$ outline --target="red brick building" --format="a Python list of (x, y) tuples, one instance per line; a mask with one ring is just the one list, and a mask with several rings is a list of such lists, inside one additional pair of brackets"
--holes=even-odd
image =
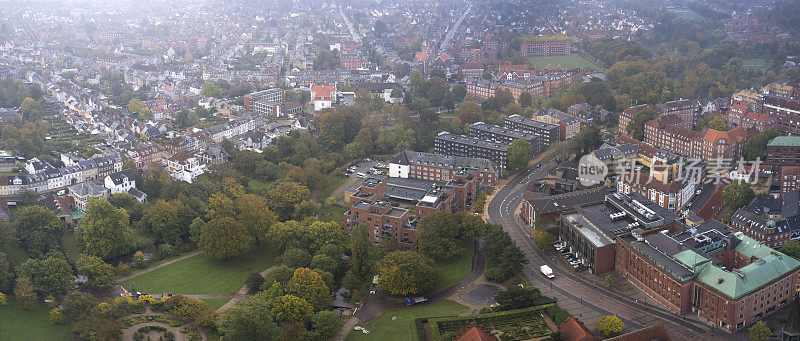
[(800, 137), (794, 136), (779, 136), (770, 141), (769, 142), (766, 147), (765, 154), (765, 163), (777, 165), (800, 165)]
[(522, 56), (533, 56), (556, 55), (566, 55), (572, 53), (572, 40), (568, 37), (545, 37), (540, 40), (528, 41), (522, 42), (520, 48)]

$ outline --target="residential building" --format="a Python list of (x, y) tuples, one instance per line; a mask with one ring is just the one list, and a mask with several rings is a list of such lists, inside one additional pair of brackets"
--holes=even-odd
[(520, 49), (522, 56), (532, 56), (555, 55), (566, 55), (572, 53), (572, 42), (571, 38), (565, 36), (563, 37), (552, 36), (550, 37), (544, 37), (531, 41), (522, 41)]
[(764, 101), (763, 108), (764, 112), (774, 118), (777, 122), (777, 130), (785, 134), (800, 135), (800, 99), (794, 96), (792, 97), (784, 97), (773, 95), (764, 96)]
[(494, 186), (498, 180), (498, 174), (493, 165), (488, 159), (480, 158), (462, 157), (412, 151), (403, 151), (396, 154), (389, 163), (389, 177), (422, 179), (435, 181), (448, 182), (453, 178), (454, 174), (463, 169), (477, 170), (477, 184), (480, 186)]
[(470, 126), (469, 136), (475, 138), (485, 140), (490, 140), (511, 145), (510, 144), (516, 140), (521, 139), (530, 143), (531, 147), (531, 156), (534, 157), (540, 153), (542, 149), (537, 136), (532, 134), (512, 129), (500, 127), (501, 126), (486, 124), (482, 122), (477, 122)]
[(248, 94), (243, 97), (243, 104), (245, 112), (251, 112), (254, 108), (254, 103), (259, 100), (263, 100), (267, 102), (278, 103), (282, 103), (284, 93), (282, 89), (278, 88), (272, 88), (265, 90), (256, 92)]
[(800, 165), (800, 136), (780, 136), (769, 141), (765, 149), (765, 163), (777, 165)]
[(483, 140), (462, 135), (457, 135), (446, 132), (440, 132), (434, 140), (434, 148), (436, 153), (451, 156), (455, 156), (475, 158), (481, 158), (489, 160), (498, 171), (502, 177), (504, 175), (508, 165), (507, 154), (508, 144)]
[(167, 159), (167, 169), (168, 173), (173, 180), (193, 183), (196, 177), (204, 173), (205, 167), (197, 158), (189, 152), (184, 150), (185, 151), (180, 151), (171, 157)]
[(564, 140), (569, 139), (576, 135), (580, 131), (581, 121), (578, 117), (565, 113), (556, 109), (548, 109), (535, 114), (534, 115), (533, 119), (550, 124), (554, 124), (559, 126), (559, 136)]
[(510, 129), (528, 133), (537, 136), (542, 150), (545, 149), (554, 143), (560, 141), (560, 129), (559, 125), (551, 124), (520, 116), (515, 114), (516, 115), (509, 116), (504, 122), (504, 127)]
[(467, 92), (467, 96), (479, 100), (484, 100), (495, 96), (497, 91), (500, 87), (500, 83), (481, 79), (479, 80), (468, 81), (466, 87)]
[(748, 205), (739, 209), (732, 215), (730, 223), (731, 229), (742, 233), (772, 248), (779, 248), (787, 241), (794, 239), (800, 239), (800, 192), (795, 189), (784, 194), (782, 198), (774, 198), (766, 196), (753, 199)]

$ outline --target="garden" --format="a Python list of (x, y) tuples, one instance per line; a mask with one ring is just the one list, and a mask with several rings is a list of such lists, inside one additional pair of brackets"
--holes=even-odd
[(385, 312), (377, 318), (365, 324), (363, 327), (369, 331), (369, 334), (364, 334), (358, 331), (351, 331), (347, 338), (348, 341), (367, 340), (397, 341), (410, 340), (420, 340), (420, 333), (415, 326), (415, 319), (438, 316), (455, 316), (467, 310), (467, 307), (450, 300), (443, 301), (431, 304), (423, 304), (406, 308)]
[(447, 340), (457, 337), (474, 325), (502, 340), (516, 341), (532, 339), (549, 335), (554, 332), (545, 319), (549, 319), (544, 310), (556, 304), (553, 303), (527, 308), (468, 316), (462, 316), (427, 319), (433, 340)]
[(245, 283), (246, 278), (250, 272), (260, 272), (274, 265), (277, 257), (274, 250), (267, 243), (263, 243), (249, 253), (237, 258), (226, 261), (215, 261), (202, 254), (187, 258), (169, 265), (138, 276), (123, 283), (127, 290), (154, 293), (195, 294), (229, 294), (237, 292)]

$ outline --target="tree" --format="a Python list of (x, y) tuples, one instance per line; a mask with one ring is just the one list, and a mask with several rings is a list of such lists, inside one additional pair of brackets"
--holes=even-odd
[(144, 113), (148, 110), (145, 104), (141, 100), (134, 98), (128, 102), (128, 103), (126, 107), (129, 112), (137, 114), (140, 114)]
[(526, 108), (530, 107), (533, 101), (532, 95), (528, 92), (524, 92), (520, 94), (519, 99), (519, 103), (522, 108)]
[(658, 113), (654, 110), (648, 108), (637, 111), (633, 116), (631, 120), (626, 127), (626, 132), (635, 139), (639, 140), (643, 140), (644, 134), (644, 124), (649, 121), (653, 119), (658, 117)]
[(286, 322), (295, 321), (303, 323), (308, 322), (313, 315), (313, 306), (305, 300), (296, 296), (290, 295), (283, 295), (275, 299), (270, 310), (270, 314), (276, 322)]
[[(779, 251), (796, 259), (800, 259), (800, 243), (795, 238), (784, 243), (781, 247)], [(0, 268), (0, 274), (2, 271)]]
[(410, 74), (410, 84), (412, 93), (416, 96), (420, 96), (425, 82), (424, 78), (421, 73), (417, 70), (413, 70)]
[(339, 267), (339, 262), (335, 259), (329, 256), (329, 255), (317, 253), (313, 257), (310, 264), (311, 268), (321, 269), (328, 272), (332, 273), (336, 273)]
[(281, 181), (268, 191), (266, 195), (267, 201), (270, 209), (277, 214), (279, 220), (284, 221), (290, 219), (294, 213), (294, 207), (301, 202), (310, 198), (310, 192), (308, 188), (296, 182), (286, 181)]
[(275, 323), (270, 315), (270, 309), (271, 303), (266, 293), (262, 292), (253, 296), (246, 300), (242, 301), (218, 316), (217, 323), (218, 329), (222, 335), (221, 340), (277, 340), (280, 333), (280, 327)]
[(463, 102), (463, 101), (466, 96), (466, 89), (464, 85), (460, 84), (457, 84), (453, 86), (451, 90), (453, 94), (455, 102), (459, 103)]
[(607, 284), (609, 287), (612, 286), (615, 281), (615, 277), (611, 274), (607, 274), (604, 279)]
[(453, 93), (451, 91), (447, 91), (442, 98), (440, 106), (448, 110), (453, 110), (455, 107), (455, 101)]
[(464, 249), (463, 245), (467, 243), (472, 243), (479, 236), (483, 234), (485, 224), (481, 218), (472, 214), (462, 213), (453, 214), (451, 213), (434, 213), (422, 218), (418, 224), (418, 230), (417, 247), (418, 251), (437, 261), (446, 261), (454, 259), (463, 254)]
[(514, 171), (520, 171), (526, 168), (528, 164), (531, 159), (532, 152), (532, 148), (531, 143), (527, 141), (522, 139), (517, 139), (512, 142), (507, 149), (508, 159), (509, 168)]
[(6, 258), (6, 254), (0, 251), (0, 292), (8, 292), (11, 288), (12, 283), (13, 279), (13, 275), (11, 271), (10, 265)]
[(420, 293), (432, 287), (434, 281), (436, 277), (436, 270), (432, 260), (424, 255), (411, 251), (396, 251), (388, 254), (382, 259), (382, 263), (379, 272), (378, 286), (394, 295), (399, 295), (406, 296)]
[(246, 194), (237, 198), (234, 202), (234, 211), (236, 216), (236, 220), (243, 224), (247, 227), (249, 235), (254, 238), (258, 244), (260, 239), (266, 236), (270, 228), (277, 220), (277, 216), (269, 209), (267, 200), (261, 196), (250, 194)]
[(474, 123), (482, 120), (483, 118), (482, 114), (481, 107), (477, 105), (474, 101), (465, 101), (460, 105), (458, 118), (464, 123)]
[(749, 339), (752, 341), (764, 341), (768, 340), (772, 333), (771, 329), (767, 326), (766, 322), (762, 320), (754, 324), (749, 330)]
[(315, 311), (321, 310), (330, 305), (330, 290), (319, 274), (308, 268), (299, 268), (295, 270), (293, 277), (289, 281), (286, 288), (287, 293), (292, 294), (305, 300), (313, 306)]
[(34, 287), (31, 281), (28, 277), (19, 277), (17, 280), (16, 285), (14, 289), (14, 294), (17, 302), (23, 309), (28, 310), (32, 310), (36, 307), (39, 298), (34, 289)]
[(65, 319), (64, 318), (63, 314), (60, 308), (56, 307), (55, 307), (48, 312), (49, 317), (49, 321), (54, 325), (63, 324)]
[(58, 248), (61, 232), (62, 224), (53, 212), (41, 206), (36, 205), (23, 207), (18, 209), (16, 214), (16, 218), (14, 222), (21, 242), (28, 252), (35, 256), (42, 255), (52, 248)]
[(20, 207), (26, 206), (30, 206), (35, 204), (37, 200), (37, 192), (30, 189), (26, 189), (19, 192), (18, 197), (17, 206)]
[(129, 217), (124, 209), (117, 209), (104, 199), (90, 198), (86, 205), (86, 213), (80, 221), (76, 231), (76, 236), (81, 246), (83, 252), (88, 255), (95, 256), (105, 260), (127, 253), (130, 249), (132, 242), (132, 232), (129, 226)]
[(224, 217), (211, 220), (204, 225), (199, 239), (199, 246), (206, 254), (210, 258), (216, 260), (224, 260), (240, 256), (248, 252), (250, 248), (250, 240), (245, 227), (241, 223), (230, 217)]
[(755, 197), (754, 191), (750, 185), (743, 181), (734, 181), (724, 187), (723, 192), (724, 205), (731, 209), (733, 211), (735, 211), (751, 202)]
[(233, 200), (229, 196), (224, 193), (213, 193), (209, 200), (206, 217), (209, 220), (226, 217), (234, 217), (235, 214), (234, 209)]
[(780, 135), (778, 132), (773, 129), (769, 129), (762, 132), (750, 139), (746, 141), (744, 148), (744, 153), (747, 160), (754, 160), (762, 156), (767, 145), (771, 140)]
[(499, 291), (495, 296), (495, 300), (499, 305), (499, 310), (503, 311), (506, 310), (520, 309), (530, 307), (536, 305), (536, 300), (541, 296), (540, 291), (536, 288), (531, 287), (525, 288), (514, 285), (503, 291)]
[(88, 281), (87, 285), (94, 287), (104, 286), (105, 285), (110, 284), (114, 276), (114, 270), (113, 266), (105, 262), (98, 257), (85, 255), (86, 254), (80, 254), (78, 260), (76, 268), (78, 274), (86, 276)]
[(369, 237), (367, 226), (362, 223), (351, 228), (350, 239), (350, 253), (351, 251), (350, 266), (346, 278), (348, 278), (347, 285), (350, 289), (358, 289), (360, 285), (364, 284), (372, 271), (372, 266), (369, 257), (369, 250), (370, 246)]
[(223, 97), (223, 90), (216, 84), (212, 82), (207, 82), (202, 85), (201, 94), (206, 97), (221, 98)]
[(493, 224), (487, 225), (485, 240), (487, 259), (487, 264), (485, 274), (487, 279), (498, 282), (504, 281), (521, 272), (523, 267), (528, 261), (525, 255), (507, 233), (499, 225)]
[(144, 217), (148, 230), (156, 236), (157, 241), (162, 243), (167, 242), (171, 242), (184, 235), (184, 230), (180, 225), (178, 219), (178, 212), (177, 207), (162, 199), (158, 199), (155, 203), (151, 205), (145, 210)]
[(39, 291), (49, 294), (57, 294), (66, 293), (72, 287), (74, 275), (72, 267), (64, 258), (54, 257), (34, 259), (29, 259), (19, 265), (17, 271), (19, 276), (28, 278)]
[(8, 303), (6, 294), (0, 292), (0, 306), (7, 306)]
[(305, 267), (309, 266), (312, 258), (307, 252), (301, 249), (292, 247), (286, 250), (281, 258), (282, 264), (288, 266), (292, 268)]
[(311, 325), (314, 331), (318, 332), (322, 340), (330, 340), (340, 330), (343, 324), (342, 319), (330, 311), (318, 311), (311, 320)]
[(595, 324), (595, 329), (600, 332), (607, 337), (620, 332), (625, 329), (625, 325), (623, 321), (619, 317), (615, 315), (610, 315), (608, 316), (604, 316), (599, 320)]
[(253, 294), (257, 293), (263, 284), (264, 278), (257, 272), (251, 272), (248, 276), (245, 283), (248, 289), (248, 293), (252, 295)]
[(553, 244), (558, 238), (551, 233), (550, 233), (542, 229), (537, 229), (531, 234), (531, 238), (538, 247), (543, 250), (548, 250), (553, 248)]

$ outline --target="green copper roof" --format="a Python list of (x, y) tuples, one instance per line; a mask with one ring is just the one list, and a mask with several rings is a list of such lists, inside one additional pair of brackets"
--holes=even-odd
[(800, 136), (779, 136), (769, 141), (768, 146), (783, 146), (796, 147), (800, 147)]
[[(753, 257), (757, 260), (741, 268), (731, 271), (727, 271), (708, 262), (698, 268), (697, 279), (712, 288), (716, 289), (730, 298), (735, 299), (747, 294), (779, 277), (800, 267), (800, 261), (776, 251), (743, 234), (739, 234), (735, 237), (742, 241), (735, 247), (736, 251), (747, 257)], [(683, 257), (689, 258), (690, 254)], [(686, 253), (686, 251), (676, 256)]]

